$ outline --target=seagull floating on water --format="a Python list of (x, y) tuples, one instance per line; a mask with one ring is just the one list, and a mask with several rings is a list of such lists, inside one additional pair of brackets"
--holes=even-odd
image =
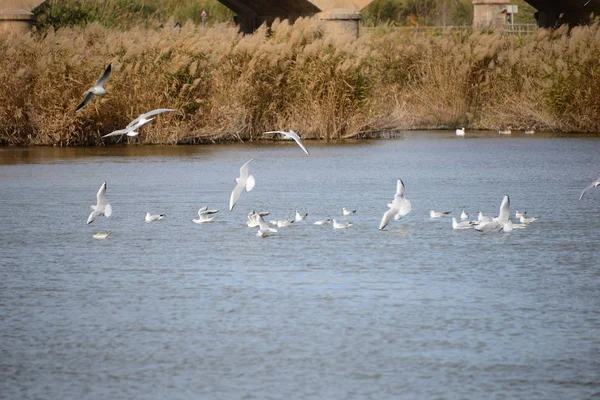
[(342, 207), (342, 212), (344, 216), (354, 215), (355, 214), (357, 210), (350, 210), (344, 207), (343, 209)]
[(433, 210), (430, 210), (430, 217), (433, 218), (441, 218), (447, 216), (451, 213), (449, 212), (437, 212)]
[(526, 216), (526, 212), (519, 212), (518, 209), (515, 213), (515, 218), (520, 219), (521, 217), (525, 217)]
[(328, 218), (329, 219), (321, 220), (314, 222), (314, 225), (325, 225), (330, 224), (328, 223), (332, 220)]
[(347, 228), (351, 226), (353, 226), (353, 224), (349, 222), (339, 222), (335, 220), (337, 219), (333, 219), (333, 228), (336, 229), (342, 229)]
[(249, 175), (249, 163), (254, 160), (250, 158), (240, 169), (240, 176), (236, 180), (237, 183), (230, 196), (229, 211), (232, 211), (240, 196), (244, 188), (245, 188), (247, 192), (251, 191), (255, 185), (255, 179), (253, 175)]
[(526, 134), (531, 135), (535, 133), (535, 131), (533, 127), (529, 127), (531, 128), (525, 128), (527, 129), (523, 132)]
[(99, 240), (103, 239), (107, 239), (109, 235), (110, 235), (112, 231), (107, 231), (103, 232), (99, 232), (95, 233), (92, 237), (95, 239), (99, 239)]
[(192, 219), (192, 222), (199, 224), (206, 223), (211, 221), (215, 218), (209, 216), (215, 214), (219, 211), (217, 210), (209, 210), (207, 206), (203, 207), (198, 210), (198, 218), (196, 219)]
[(461, 220), (467, 220), (469, 218), (469, 214), (464, 210), (462, 210), (462, 212), (460, 216)]
[(535, 221), (539, 219), (539, 217), (534, 217), (528, 218), (524, 216), (521, 216), (519, 220), (520, 220), (520, 222), (524, 224), (528, 224)]
[(456, 218), (454, 217), (452, 217), (452, 228), (455, 230), (463, 230), (470, 229), (472, 228), (471, 223), (470, 221), (464, 221), (458, 222)]
[(592, 182), (589, 186), (584, 189), (580, 196), (579, 200), (581, 200), (586, 192), (590, 189), (596, 187), (600, 186), (600, 179), (599, 177), (596, 181)]
[(411, 202), (404, 197), (405, 187), (402, 180), (398, 178), (397, 183), (397, 189), (393, 201), (386, 206), (389, 208), (384, 214), (381, 221), (379, 226), (379, 230), (382, 230), (388, 225), (392, 218), (396, 220), (400, 219), (411, 211), (412, 207)]
[(149, 212), (146, 212), (145, 219), (146, 222), (152, 222), (156, 221), (161, 220), (167, 215), (165, 214), (153, 215)]
[(289, 220), (291, 219), (287, 218), (283, 220), (274, 220), (270, 221), (270, 224), (277, 226), (278, 228), (289, 227), (296, 221), (292, 220)]
[(294, 131), (290, 130), (291, 131), (270, 131), (262, 133), (264, 134), (280, 134), (284, 135), (284, 139), (287, 139), (294, 140), (304, 152), (308, 155), (309, 155), (309, 151), (308, 150), (305, 146), (301, 138)]
[(106, 69), (104, 73), (98, 80), (93, 87), (90, 88), (86, 91), (84, 99), (78, 106), (74, 112), (78, 112), (81, 110), (92, 100), (95, 95), (103, 95), (107, 93), (103, 86), (109, 78), (112, 70), (112, 62)]
[(464, 137), (465, 135), (465, 130), (464, 130), (465, 128), (464, 127), (460, 129), (456, 129), (456, 136), (460, 136)]
[(97, 205), (91, 205), (90, 207), (92, 210), (87, 220), (87, 224), (94, 222), (98, 216), (103, 216), (110, 217), (112, 213), (112, 209), (111, 205), (107, 203), (106, 191), (107, 185), (106, 180), (101, 186), (97, 194)]
[(506, 135), (510, 135), (512, 133), (510, 125), (509, 127), (505, 129), (501, 129), (497, 132), (500, 134)]

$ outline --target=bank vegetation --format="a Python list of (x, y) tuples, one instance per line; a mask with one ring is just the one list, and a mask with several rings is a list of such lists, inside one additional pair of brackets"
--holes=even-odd
[[(136, 27), (126, 30), (110, 29), (94, 23), (81, 27), (48, 30), (45, 34), (0, 39), (0, 143), (7, 145), (100, 145), (102, 135), (124, 127), (139, 114), (157, 108), (176, 108), (178, 113), (163, 114), (140, 130), (140, 143), (177, 144), (259, 139), (264, 130), (293, 129), (306, 138), (325, 139), (368, 137), (384, 132), (412, 129), (497, 129), (510, 125), (514, 130), (534, 125), (539, 131), (600, 132), (600, 28), (598, 24), (566, 30), (540, 30), (535, 34), (521, 37), (481, 31), (459, 32), (447, 35), (382, 27), (357, 39), (350, 36), (327, 34), (320, 22), (306, 18), (291, 26), (286, 22), (276, 22), (270, 31), (263, 27), (253, 35), (241, 36), (235, 27), (224, 25), (204, 28), (189, 22), (180, 29)], [(96, 81), (110, 62), (114, 70), (106, 86), (108, 94), (96, 99), (78, 114), (74, 112), (84, 93)]]

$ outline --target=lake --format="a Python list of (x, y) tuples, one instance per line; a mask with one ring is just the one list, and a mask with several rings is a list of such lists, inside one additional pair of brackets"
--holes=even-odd
[[(0, 268), (0, 398), (95, 399), (121, 398), (156, 399), (434, 399), (580, 399), (600, 396), (600, 189), (593, 189), (579, 202), (580, 191), (600, 176), (600, 136), (582, 136), (470, 134), (463, 140), (450, 132), (409, 132), (396, 139), (325, 144), (306, 142), (311, 153), (308, 157), (292, 141), (177, 147), (112, 146), (97, 148), (0, 148), (0, 204), (2, 252)], [(510, 195), (512, 217), (516, 209), (541, 219), (507, 234), (452, 230), (450, 218), (430, 219), (428, 210), (447, 211), (458, 218), (463, 208), (475, 219), (478, 211), (495, 216), (504, 195)], [(263, 239), (244, 224), (249, 210), (270, 211), (267, 220), (293, 218), (296, 210), (309, 213), (308, 218)], [(388, 203), (393, 200), (398, 177), (404, 181), (413, 212), (379, 232), (377, 228)], [(249, 160), (257, 187), (242, 194), (233, 212), (228, 211), (229, 197), (242, 164)], [(101, 182), (107, 181), (107, 196), (114, 215), (85, 224)], [(200, 206), (219, 209), (213, 222), (200, 225), (191, 222)], [(353, 227), (337, 230), (311, 223), (324, 217), (353, 222)], [(167, 214), (163, 221), (144, 223), (145, 211)], [(94, 232), (112, 230), (107, 240), (92, 239)], [(342, 217), (341, 207), (356, 209), (356, 215)]]

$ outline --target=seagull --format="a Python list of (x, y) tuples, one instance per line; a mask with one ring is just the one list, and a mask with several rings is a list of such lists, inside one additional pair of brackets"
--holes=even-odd
[(462, 230), (471, 229), (471, 222), (469, 221), (464, 221), (458, 222), (455, 217), (452, 217), (452, 226), (454, 230)]
[(337, 220), (333, 219), (333, 228), (336, 229), (340, 229), (347, 228), (353, 225), (352, 223), (348, 222), (341, 223), (336, 221)]
[(309, 152), (305, 146), (301, 138), (294, 131), (290, 130), (291, 131), (270, 131), (262, 133), (264, 134), (282, 134), (284, 135), (284, 139), (293, 139), (308, 156)]
[(259, 229), (256, 235), (257, 236), (262, 237), (266, 237), (270, 234), (268, 233), (273, 233), (277, 232), (277, 230), (268, 226), (263, 217), (259, 214), (254, 214), (254, 218), (256, 218), (257, 223), (259, 227)]
[(98, 80), (93, 87), (89, 88), (86, 92), (84, 99), (78, 106), (74, 112), (78, 112), (81, 110), (93, 99), (94, 95), (103, 95), (107, 93), (103, 86), (109, 78), (112, 70), (112, 62), (106, 69), (104, 73)]
[(451, 213), (449, 212), (437, 212), (433, 210), (430, 210), (430, 217), (433, 218), (441, 218)]
[(469, 214), (464, 210), (462, 210), (462, 212), (460, 216), (461, 220), (467, 220), (469, 218)]
[(510, 126), (505, 129), (501, 129), (497, 132), (500, 134), (506, 135), (510, 135), (512, 133), (511, 128)]
[(111, 231), (104, 231), (106, 232), (101, 232), (95, 233), (92, 237), (95, 239), (107, 239), (108, 237), (111, 233)]
[(152, 118), (142, 121), (130, 126), (129, 125), (124, 129), (116, 130), (112, 132), (101, 137), (102, 138), (103, 138), (120, 135), (122, 139), (123, 135), (126, 135), (129, 137), (134, 137), (138, 135), (137, 129), (154, 119), (155, 118)]
[(509, 218), (509, 220), (503, 224), (502, 231), (507, 233), (512, 231), (514, 227), (512, 222)]
[(329, 219), (321, 220), (314, 222), (314, 225), (325, 225), (330, 224), (328, 223), (332, 220), (328, 218)]
[(156, 109), (145, 113), (141, 114), (135, 119), (128, 124), (127, 127), (128, 128), (137, 124), (139, 124), (139, 126), (143, 126), (145, 124), (149, 122), (155, 118), (148, 118), (162, 113), (170, 112), (174, 112), (178, 110), (172, 109)]
[(499, 216), (488, 221), (482, 222), (474, 226), (475, 229), (481, 232), (498, 231), (504, 228), (505, 224), (509, 221), (510, 209), (510, 203), (509, 196), (505, 195), (501, 204), (500, 209)]
[(486, 222), (490, 222), (494, 219), (493, 218), (488, 216), (484, 216), (482, 212), (480, 211), (479, 210), (477, 219), (475, 222), (479, 224)]
[(518, 209), (515, 213), (515, 218), (520, 219), (521, 217), (525, 217), (526, 216), (526, 212), (519, 212)]
[(262, 217), (266, 216), (270, 214), (269, 212), (261, 212), (257, 213), (253, 210), (247, 215), (248, 220), (246, 223), (249, 228), (258, 226), (258, 222), (256, 216), (259, 215)]
[(192, 222), (199, 224), (200, 224), (212, 221), (215, 217), (210, 217), (208, 216), (218, 212), (218, 210), (208, 210), (207, 206), (203, 207), (198, 210), (198, 219), (192, 219)]
[(520, 220), (520, 222), (524, 224), (528, 224), (535, 221), (539, 219), (539, 217), (534, 217), (528, 218), (524, 216), (521, 216), (519, 220)]
[(112, 213), (112, 209), (111, 205), (107, 203), (106, 192), (107, 184), (105, 180), (97, 193), (97, 205), (91, 205), (90, 207), (92, 210), (87, 220), (87, 224), (93, 223), (98, 216), (103, 216), (110, 217)]
[(600, 179), (599, 177), (596, 181), (592, 182), (589, 186), (584, 189), (580, 196), (579, 200), (581, 200), (586, 192), (590, 189), (596, 187), (600, 186)]
[(465, 130), (464, 130), (465, 128), (464, 127), (460, 129), (456, 129), (456, 136), (459, 136), (464, 137), (465, 135)]
[(405, 187), (402, 180), (398, 178), (397, 183), (397, 189), (393, 201), (386, 206), (389, 208), (384, 214), (381, 221), (379, 226), (379, 230), (383, 230), (388, 224), (391, 221), (392, 217), (396, 220), (400, 219), (411, 211), (411, 202), (404, 197)]
[(344, 216), (354, 215), (356, 212), (356, 210), (350, 210), (344, 207), (343, 209), (342, 207), (342, 212)]
[(308, 213), (300, 214), (298, 210), (296, 210), (295, 219), (293, 220), (297, 221), (301, 221), (305, 220), (308, 215)]
[(288, 227), (290, 227), (295, 221), (288, 218), (287, 218), (283, 220), (274, 220), (270, 221), (270, 224), (275, 225), (279, 228)]
[(152, 120), (156, 118), (148, 118), (156, 115), (167, 112), (173, 112), (177, 110), (171, 109), (156, 109), (149, 112), (140, 115), (133, 120), (127, 125), (125, 129), (117, 130), (105, 135), (101, 138), (120, 135), (121, 136), (126, 135), (130, 137), (134, 137), (138, 135), (137, 129), (152, 121)]
[(526, 134), (531, 135), (535, 133), (534, 127), (528, 127), (530, 128), (525, 128), (527, 129), (523, 132)]
[(157, 215), (153, 215), (149, 212), (146, 212), (145, 221), (148, 222), (152, 222), (157, 221), (162, 219), (167, 215), (163, 214)]
[(231, 194), (229, 206), (229, 211), (232, 211), (242, 192), (245, 186), (247, 192), (251, 191), (255, 185), (255, 179), (253, 175), (249, 175), (249, 163), (254, 160), (250, 158), (240, 169), (240, 176), (236, 180), (237, 183)]

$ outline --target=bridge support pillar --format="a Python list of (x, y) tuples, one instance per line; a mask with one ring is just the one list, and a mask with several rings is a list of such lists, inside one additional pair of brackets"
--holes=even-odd
[(477, 28), (487, 28), (494, 29), (501, 28), (506, 22), (506, 7), (509, 3), (509, 0), (472, 0), (473, 8), (473, 26)]
[(34, 21), (34, 17), (32, 13), (24, 10), (16, 9), (5, 9), (0, 11), (0, 34), (2, 35), (14, 33), (13, 34), (21, 35), (30, 31)]
[(358, 12), (346, 9), (335, 9), (317, 14), (318, 18), (326, 22), (325, 27), (326, 30), (331, 33), (350, 33), (357, 37), (359, 36), (359, 22), (362, 17), (360, 13)]

